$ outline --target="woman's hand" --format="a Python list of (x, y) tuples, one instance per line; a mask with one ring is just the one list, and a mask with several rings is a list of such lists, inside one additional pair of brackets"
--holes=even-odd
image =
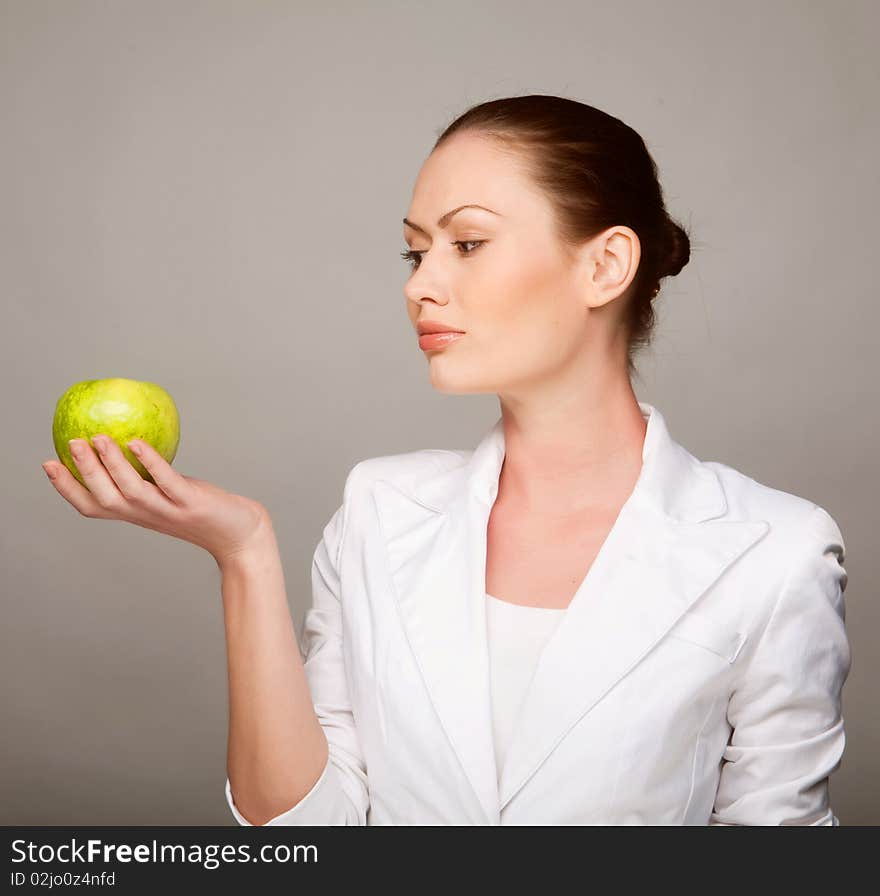
[(220, 566), (227, 560), (253, 545), (271, 529), (271, 520), (265, 507), (258, 502), (226, 491), (208, 482), (179, 474), (149, 443), (134, 439), (132, 445), (142, 447), (139, 459), (156, 484), (143, 479), (111, 437), (96, 434), (92, 439), (98, 455), (86, 439), (74, 439), (71, 445), (73, 459), (88, 488), (83, 486), (61, 462), (49, 460), (42, 465), (57, 491), (86, 518), (121, 520), (187, 541), (208, 551)]

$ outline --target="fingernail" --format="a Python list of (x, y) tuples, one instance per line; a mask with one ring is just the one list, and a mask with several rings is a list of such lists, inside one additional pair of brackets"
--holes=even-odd
[(70, 450), (74, 457), (80, 457), (82, 453), (82, 447), (78, 439), (69, 440), (69, 446)]
[(142, 453), (142, 448), (139, 442), (131, 441), (126, 444), (129, 448), (135, 455), (140, 456)]
[(91, 439), (91, 443), (97, 450), (101, 454), (103, 454), (105, 449), (105, 444), (103, 438), (99, 436), (93, 436)]
[(47, 475), (50, 480), (54, 480), (55, 476), (56, 476), (55, 472), (53, 468), (43, 463), (43, 468)]

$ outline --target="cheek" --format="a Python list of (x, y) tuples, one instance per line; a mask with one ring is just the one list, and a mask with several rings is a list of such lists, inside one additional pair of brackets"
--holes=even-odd
[(569, 293), (570, 287), (559, 267), (558, 259), (535, 252), (530, 253), (521, 247), (513, 246), (507, 251), (499, 254), (481, 278), (475, 296), (477, 317), (496, 335), (503, 334), (505, 341), (519, 350), (543, 350), (574, 337), (580, 320), (576, 313), (577, 304)]

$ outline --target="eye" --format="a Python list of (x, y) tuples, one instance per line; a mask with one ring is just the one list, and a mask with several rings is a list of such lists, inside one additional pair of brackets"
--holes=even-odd
[[(416, 270), (421, 262), (421, 256), (428, 250), (418, 251), (409, 249), (401, 252), (401, 257), (410, 262), (411, 270)], [(452, 241), (451, 245), (458, 246), (465, 246), (472, 245), (478, 248), (487, 241), (485, 240), (476, 240), (474, 241)], [(476, 249), (461, 253), (465, 257), (469, 257)]]

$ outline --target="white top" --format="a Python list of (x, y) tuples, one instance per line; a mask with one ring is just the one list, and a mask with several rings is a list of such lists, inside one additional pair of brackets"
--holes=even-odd
[(517, 605), (494, 597), (486, 592), (488, 645), (489, 649), (493, 723), (496, 762), (499, 781), (504, 759), (520, 707), (530, 684), (542, 650), (560, 621), (566, 608), (546, 608)]

